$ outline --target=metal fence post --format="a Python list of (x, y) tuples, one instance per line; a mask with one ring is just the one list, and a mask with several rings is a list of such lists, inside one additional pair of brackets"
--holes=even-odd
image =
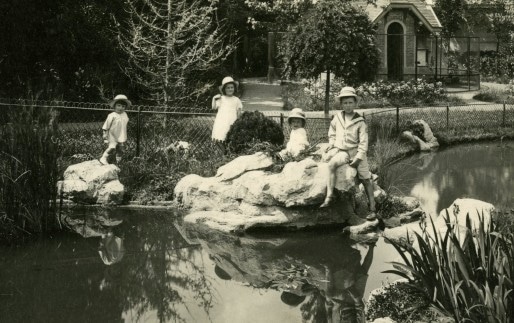
[(399, 122), (399, 106), (397, 106), (396, 109), (396, 131), (398, 135), (400, 133)]
[(284, 116), (282, 112), (280, 115), (280, 125), (283, 130), (284, 120)]
[(141, 133), (140, 128), (141, 130), (141, 106), (138, 106), (137, 117), (136, 137), (136, 156), (139, 157), (140, 155), (140, 147)]
[(450, 129), (450, 107), (447, 103), (446, 108), (446, 130), (447, 132), (449, 127)]
[(505, 127), (506, 121), (506, 103), (507, 102), (503, 101), (503, 106), (502, 121), (502, 127)]

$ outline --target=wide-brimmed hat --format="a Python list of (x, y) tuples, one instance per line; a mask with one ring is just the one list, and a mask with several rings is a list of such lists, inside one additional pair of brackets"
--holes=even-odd
[(354, 97), (357, 101), (358, 97), (356, 94), (356, 90), (352, 87), (343, 87), (340, 92), (336, 97), (339, 100), (344, 97)]
[(132, 104), (130, 100), (128, 100), (127, 96), (120, 94), (118, 95), (114, 96), (116, 97), (108, 104), (112, 107), (110, 108), (113, 108), (116, 102), (121, 101), (125, 102), (127, 106), (128, 107), (132, 106)]
[(234, 84), (236, 93), (239, 85), (239, 82), (235, 81), (232, 77), (226, 77), (222, 79), (222, 84), (219, 88), (220, 92), (223, 94), (224, 94), (223, 90), (225, 85), (229, 84), (230, 83)]
[(298, 118), (303, 120), (304, 122), (305, 120), (305, 114), (301, 108), (293, 108), (287, 118), (288, 122), (293, 118)]

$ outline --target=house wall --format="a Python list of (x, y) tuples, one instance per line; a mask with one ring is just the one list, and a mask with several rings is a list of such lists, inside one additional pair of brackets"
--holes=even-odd
[[(403, 71), (406, 76), (405, 79), (409, 79), (408, 74), (414, 76), (416, 67), (415, 68), (416, 52), (416, 27), (419, 19), (408, 9), (391, 9), (381, 20), (377, 21), (377, 44), (382, 53), (381, 58), (381, 63), (379, 69), (379, 74), (387, 75), (387, 29), (390, 24), (394, 22), (400, 23), (404, 28), (405, 37), (404, 38), (404, 60)], [(418, 73), (419, 75), (432, 73), (432, 69), (428, 66), (424, 67), (418, 65)], [(429, 57), (427, 60), (429, 66), (432, 59), (433, 53), (429, 50)], [(421, 45), (419, 41), (417, 45)]]

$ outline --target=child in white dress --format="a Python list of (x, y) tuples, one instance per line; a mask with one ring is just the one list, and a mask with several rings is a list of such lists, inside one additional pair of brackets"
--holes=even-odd
[(288, 122), (290, 126), (291, 130), (290, 137), (285, 149), (282, 150), (279, 154), (280, 158), (283, 160), (290, 158), (295, 158), (303, 151), (309, 147), (309, 143), (307, 138), (307, 134), (305, 129), (305, 125), (306, 121), (304, 112), (299, 108), (294, 108), (290, 113), (288, 117)]
[(242, 103), (239, 98), (234, 95), (237, 89), (238, 83), (231, 77), (226, 77), (222, 80), (222, 84), (220, 87), (221, 94), (214, 96), (212, 100), (212, 109), (217, 110), (217, 113), (212, 132), (212, 140), (216, 141), (225, 142), (227, 134), (231, 126), (241, 114), (242, 107)]
[(105, 151), (99, 161), (104, 165), (109, 163), (108, 160), (111, 156), (115, 156), (117, 162), (120, 162), (123, 151), (123, 146), (127, 139), (127, 124), (129, 119), (125, 111), (126, 108), (132, 105), (125, 95), (117, 95), (109, 104), (115, 111), (109, 114), (102, 128), (104, 142), (108, 144), (108, 147)]

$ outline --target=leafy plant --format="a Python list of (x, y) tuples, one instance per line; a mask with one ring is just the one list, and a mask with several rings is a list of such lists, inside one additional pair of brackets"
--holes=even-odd
[(252, 112), (245, 111), (235, 122), (231, 127), (228, 133), (226, 142), (230, 150), (236, 153), (238, 153), (253, 146), (256, 142), (268, 142), (274, 145), (282, 145), (284, 141), (284, 135), (282, 129), (279, 124), (266, 117), (260, 112), (256, 111)]
[[(454, 318), (456, 322), (470, 321), (475, 322), (510, 322), (514, 317), (514, 296), (513, 291), (514, 257), (514, 235), (510, 233), (505, 235), (492, 231), (486, 231), (486, 227), (494, 229), (493, 223), (484, 223), (482, 215), (477, 231), (473, 233), (468, 214), (465, 228), (448, 223), (446, 233), (440, 233), (436, 228), (434, 222), (430, 218), (430, 232), (426, 225), (422, 226), (422, 234), (415, 233), (414, 241), (399, 242), (388, 239), (402, 257), (403, 263), (392, 262), (396, 269), (385, 271), (406, 278), (411, 286), (425, 293), (428, 298), (432, 300), (432, 306), (441, 313)], [(445, 221), (449, 222), (449, 216), (447, 212)], [(415, 242), (416, 248), (409, 243)]]

